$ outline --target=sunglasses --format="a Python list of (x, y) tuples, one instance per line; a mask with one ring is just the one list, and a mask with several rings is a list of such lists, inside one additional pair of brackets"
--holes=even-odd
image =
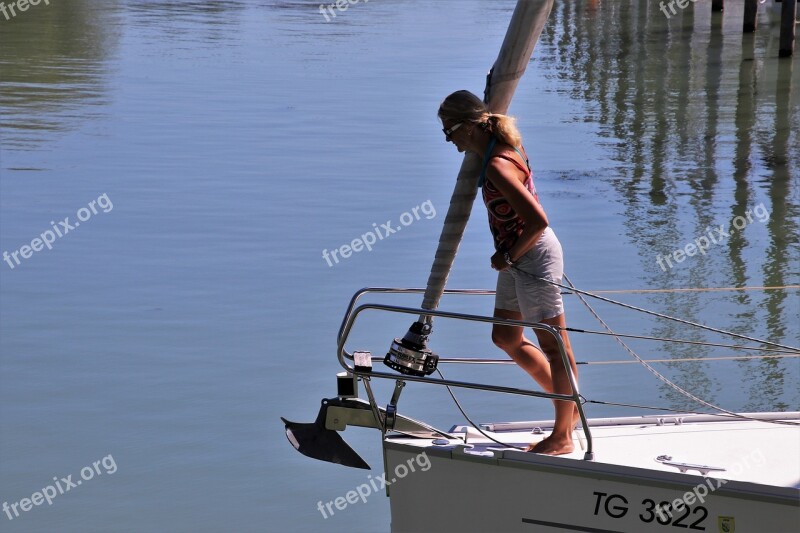
[(442, 130), (445, 136), (446, 140), (447, 141), (451, 141), (451, 135), (459, 128), (463, 125), (463, 122), (459, 122), (448, 129), (443, 128)]

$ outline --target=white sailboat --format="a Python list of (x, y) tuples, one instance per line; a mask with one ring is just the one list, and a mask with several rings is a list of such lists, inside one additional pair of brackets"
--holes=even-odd
[[(426, 289), (362, 289), (353, 296), (339, 332), (337, 354), (344, 371), (338, 377), (338, 396), (324, 399), (316, 421), (307, 425), (283, 420), (290, 443), (300, 452), (313, 458), (359, 468), (370, 468), (338, 435), (350, 425), (380, 429), (384, 460), (382, 481), (368, 490), (385, 489), (391, 503), (391, 530), (397, 532), (457, 531), (462, 532), (606, 532), (687, 531), (775, 533), (800, 532), (800, 413), (733, 413), (719, 409), (720, 414), (673, 413), (619, 418), (587, 419), (573, 378), (571, 395), (559, 395), (492, 384), (456, 381), (432, 377), (439, 363), (491, 364), (499, 361), (454, 358), (441, 360), (426, 346), (433, 319), (520, 325), (550, 332), (557, 339), (567, 367), (561, 336), (549, 326), (437, 310), (443, 293), (485, 295), (493, 291), (443, 289), (474, 201), (481, 160), (468, 152), (460, 170)], [(401, 415), (397, 405), (406, 382), (422, 382), (435, 385), (576, 402), (582, 422), (573, 439), (579, 444), (572, 454), (551, 457), (522, 451), (530, 442), (548, 436), (554, 421), (516, 421), (454, 426), (445, 431)], [(519, 0), (499, 56), (487, 81), (486, 103), (493, 112), (505, 113), (552, 7), (553, 0)], [(348, 348), (348, 338), (357, 318), (368, 311), (419, 316), (403, 339), (395, 339), (385, 358)], [(358, 305), (361, 296), (378, 293), (425, 293), (420, 309), (373, 303)], [(385, 409), (378, 404), (370, 383), (377, 378), (396, 381), (394, 392)], [(778, 348), (789, 357), (800, 357), (800, 348), (749, 338)], [(372, 367), (381, 361), (401, 375)], [(368, 399), (358, 397), (362, 386)]]
[[(363, 295), (379, 293), (423, 293), (423, 289), (380, 289), (363, 289), (354, 296), (343, 321), (338, 344), (339, 361), (346, 370), (338, 375), (338, 397), (323, 400), (317, 421), (308, 425), (285, 421), (287, 438), (298, 451), (311, 457), (358, 468), (370, 468), (337, 434), (350, 426), (370, 427), (381, 430), (385, 469), (380, 484), (390, 499), (392, 532), (422, 532), (446, 529), (468, 532), (559, 531), (614, 532), (672, 531), (672, 527), (689, 531), (781, 533), (797, 532), (800, 525), (800, 412), (696, 414), (676, 413), (614, 418), (586, 419), (580, 393), (568, 396), (488, 384), (429, 377), (439, 363), (490, 364), (504, 361), (460, 358), (440, 359), (428, 350), (415, 355), (396, 339), (385, 359), (363, 351), (347, 352), (347, 340), (358, 317), (365, 313), (384, 312), (413, 315), (424, 312), (431, 316), (461, 321), (520, 324), (490, 317), (372, 303), (357, 305)], [(445, 431), (399, 414), (398, 403), (406, 381), (500, 393), (573, 400), (579, 408), (582, 424), (574, 433), (576, 451), (555, 457), (521, 451), (530, 443), (548, 436), (554, 421), (521, 421), (484, 423), (474, 426), (456, 425)], [(370, 384), (376, 378), (396, 381), (394, 392), (385, 409), (379, 406)], [(404, 375), (377, 370), (372, 363), (394, 359), (391, 365)], [(445, 293), (485, 295), (493, 291), (449, 290)], [(799, 357), (800, 349), (776, 345), (791, 357)], [(367, 400), (358, 397), (361, 386), (367, 392)], [(532, 328), (550, 329), (542, 324), (525, 324)]]

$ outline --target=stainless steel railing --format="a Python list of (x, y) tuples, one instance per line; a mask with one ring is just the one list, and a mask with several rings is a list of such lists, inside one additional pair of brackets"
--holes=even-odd
[[(369, 370), (357, 370), (354, 364), (350, 365), (354, 360), (354, 356), (345, 350), (345, 344), (358, 316), (365, 311), (374, 310), (414, 315), (422, 315), (468, 321), (526, 327), (547, 332), (555, 338), (566, 370), (571, 368), (561, 337), (557, 329), (546, 324), (526, 322), (478, 315), (372, 303), (357, 305), (362, 296), (373, 293), (410, 294), (424, 294), (425, 288), (399, 288), (375, 287), (361, 289), (354, 294), (343, 319), (338, 335), (337, 357), (342, 367), (349, 373), (362, 378), (376, 378), (389, 379), (401, 382), (408, 381), (527, 396), (574, 402), (577, 407), (588, 446), (583, 459), (594, 460), (593, 443), (590, 429), (583, 408), (573, 373), (568, 372), (572, 394), (568, 395), (487, 384), (409, 375)], [(495, 291), (475, 289), (466, 289), (460, 290), (448, 289), (443, 294), (464, 295), (494, 295)], [(478, 361), (486, 364), (505, 363), (486, 359), (470, 360), (463, 358), (440, 358), (438, 362), (461, 363)], [(373, 410), (377, 409), (374, 398), (370, 397)], [(381, 362), (383, 358), (372, 358)]]

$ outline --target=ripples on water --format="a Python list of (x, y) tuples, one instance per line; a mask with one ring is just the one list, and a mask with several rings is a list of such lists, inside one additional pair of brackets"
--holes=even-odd
[[(388, 530), (388, 504), (378, 499), (325, 522), (314, 507), (363, 482), (363, 476), (293, 454), (276, 417), (313, 418), (320, 397), (333, 391), (333, 337), (350, 294), (363, 285), (424, 285), (459, 160), (441, 137), (434, 110), (443, 96), (459, 87), (478, 91), (510, 18), (513, 2), (385, 0), (356, 4), (327, 24), (313, 1), (115, 1), (70, 0), (31, 8), (11, 22), (0, 20), (0, 250), (12, 251), (105, 191), (116, 206), (13, 270), (0, 262), (0, 501), (18, 501), (49, 481), (113, 452), (120, 471), (9, 523), (0, 515), (4, 531), (47, 531), (79, 523), (71, 530), (318, 531)], [(513, 104), (535, 166), (538, 190), (567, 252), (567, 271), (577, 284), (589, 289), (779, 286), (800, 284), (800, 138), (800, 58), (777, 60), (776, 12), (764, 4), (755, 35), (741, 35), (741, 6), (731, 1), (721, 16), (702, 0), (668, 21), (653, 2), (558, 1)], [(789, 344), (800, 344), (800, 297), (796, 289), (746, 292), (629, 294), (614, 297), (658, 311)], [(796, 358), (755, 361), (674, 363), (658, 367), (683, 387), (732, 409), (798, 409), (800, 370)], [(583, 367), (582, 392), (589, 397), (696, 409), (665, 386), (658, 393), (648, 373), (632, 367)], [(431, 198), (440, 215), (330, 269), (319, 254)], [(484, 209), (477, 205), (449, 283), (454, 287), (492, 287)], [(655, 260), (691, 242), (709, 226), (728, 225), (762, 202), (771, 215), (766, 223), (754, 222), (707, 252), (664, 272)], [(601, 313), (620, 332), (719, 341), (711, 335), (602, 306)], [(459, 356), (494, 353), (486, 331), (457, 330), (441, 324), (436, 348)], [(446, 427), (457, 418), (445, 396), (422, 389), (402, 400), (407, 413)], [(505, 398), (467, 403), (476, 418), (550, 417), (549, 407)], [(731, 350), (632, 343), (644, 356), (678, 358), (731, 355)], [(612, 341), (574, 336), (579, 361), (626, 358)], [(346, 438), (375, 465), (380, 463), (375, 434), (354, 432)], [(395, 324), (363, 336), (375, 352), (406, 329)], [(598, 328), (576, 300), (566, 300), (572, 326)], [(514, 386), (529, 385), (520, 371), (482, 370)]]

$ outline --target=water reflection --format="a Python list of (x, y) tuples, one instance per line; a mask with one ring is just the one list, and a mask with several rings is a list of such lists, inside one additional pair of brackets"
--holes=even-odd
[(179, 2), (172, 0), (149, 0), (141, 2), (125, 3), (126, 23), (139, 28), (146, 37), (148, 32), (159, 45), (159, 51), (169, 53), (163, 46), (164, 41), (182, 41), (195, 47), (212, 44), (217, 45), (230, 39), (231, 27), (239, 24), (241, 14), (246, 6), (246, 2), (239, 0), (220, 1), (216, 0), (183, 0)]
[[(146, 47), (148, 32), (154, 55), (165, 55), (178, 53), (185, 48), (207, 47), (213, 49), (225, 42), (236, 42), (231, 37), (231, 27), (239, 23), (237, 15), (246, 8), (244, 1), (181, 1), (153, 0), (137, 3), (100, 0), (75, 0), (68, 2), (53, 2), (48, 6), (41, 4), (7, 21), (0, 17), (0, 45), (4, 53), (0, 57), (0, 136), (6, 149), (30, 150), (46, 139), (49, 132), (61, 132), (75, 128), (87, 119), (100, 116), (109, 100), (109, 66), (126, 27), (139, 27)], [(184, 42), (186, 47), (164, 46), (165, 42)], [(144, 57), (150, 52), (144, 47), (138, 53)]]
[[(772, 175), (766, 184), (772, 207), (772, 214), (767, 224), (769, 240), (762, 269), (765, 284), (779, 286), (789, 283), (787, 272), (797, 273), (800, 262), (800, 256), (797, 249), (797, 242), (800, 231), (798, 220), (798, 205), (790, 202), (791, 196), (797, 194), (797, 174), (798, 164), (790, 162), (789, 147), (792, 142), (797, 146), (797, 140), (792, 141), (790, 125), (797, 113), (792, 113), (790, 100), (793, 62), (788, 60), (778, 61), (777, 83), (775, 91), (774, 120), (774, 133), (770, 143), (762, 148), (765, 166), (771, 169)], [(784, 316), (793, 317), (795, 324), (799, 314), (797, 295), (781, 291), (772, 291), (767, 294), (763, 305), (766, 310), (768, 332), (775, 338), (784, 337), (788, 325), (779, 318)], [(757, 369), (751, 369), (749, 375), (755, 378), (759, 373), (768, 379), (753, 379), (751, 389), (754, 397), (777, 403), (782, 393), (785, 376), (784, 368), (778, 362), (767, 360)], [(782, 402), (782, 407), (788, 409), (792, 407)]]
[[(800, 258), (798, 236), (800, 151), (789, 149), (799, 143), (797, 125), (800, 113), (795, 97), (798, 80), (792, 78), (797, 59), (778, 60), (774, 14), (763, 7), (757, 34), (741, 35), (742, 6), (732, 4), (722, 13), (712, 13), (708, 2), (697, 2), (668, 20), (653, 2), (625, 1), (604, 3), (558, 2), (542, 40), (558, 57), (544, 62), (571, 85), (571, 96), (584, 102), (588, 118), (597, 122), (618, 166), (608, 173), (623, 210), (628, 239), (638, 248), (644, 284), (650, 287), (779, 286), (796, 283)], [(682, 293), (662, 294), (649, 300), (650, 305), (672, 315), (702, 322), (720, 315), (715, 309), (726, 309), (731, 321), (721, 327), (796, 345), (796, 324), (800, 310), (796, 289), (717, 295)], [(787, 407), (783, 385), (787, 372), (798, 369), (794, 359), (740, 363), (751, 389), (749, 409)], [(752, 209), (761, 202), (772, 213), (765, 224), (755, 220), (708, 251), (669, 266), (656, 261), (723, 223), (730, 228), (739, 217), (752, 218)], [(717, 401), (720, 388), (708, 363), (671, 364), (670, 374), (681, 386), (710, 401)], [(709, 340), (706, 334), (672, 323), (659, 323), (652, 332), (659, 336)], [(717, 351), (677, 345), (666, 348), (674, 359), (721, 354)], [(662, 392), (676, 408), (698, 408), (666, 386)]]
[(5, 148), (32, 149), (41, 142), (48, 132), (57, 132), (74, 128), (85, 119), (101, 113), (101, 106), (107, 102), (106, 87), (108, 60), (113, 54), (119, 38), (113, 15), (116, 2), (103, 2), (87, 0), (76, 0), (68, 2), (53, 2), (48, 6), (42, 3), (8, 20), (0, 19), (0, 47), (4, 51), (0, 56), (0, 136)]

